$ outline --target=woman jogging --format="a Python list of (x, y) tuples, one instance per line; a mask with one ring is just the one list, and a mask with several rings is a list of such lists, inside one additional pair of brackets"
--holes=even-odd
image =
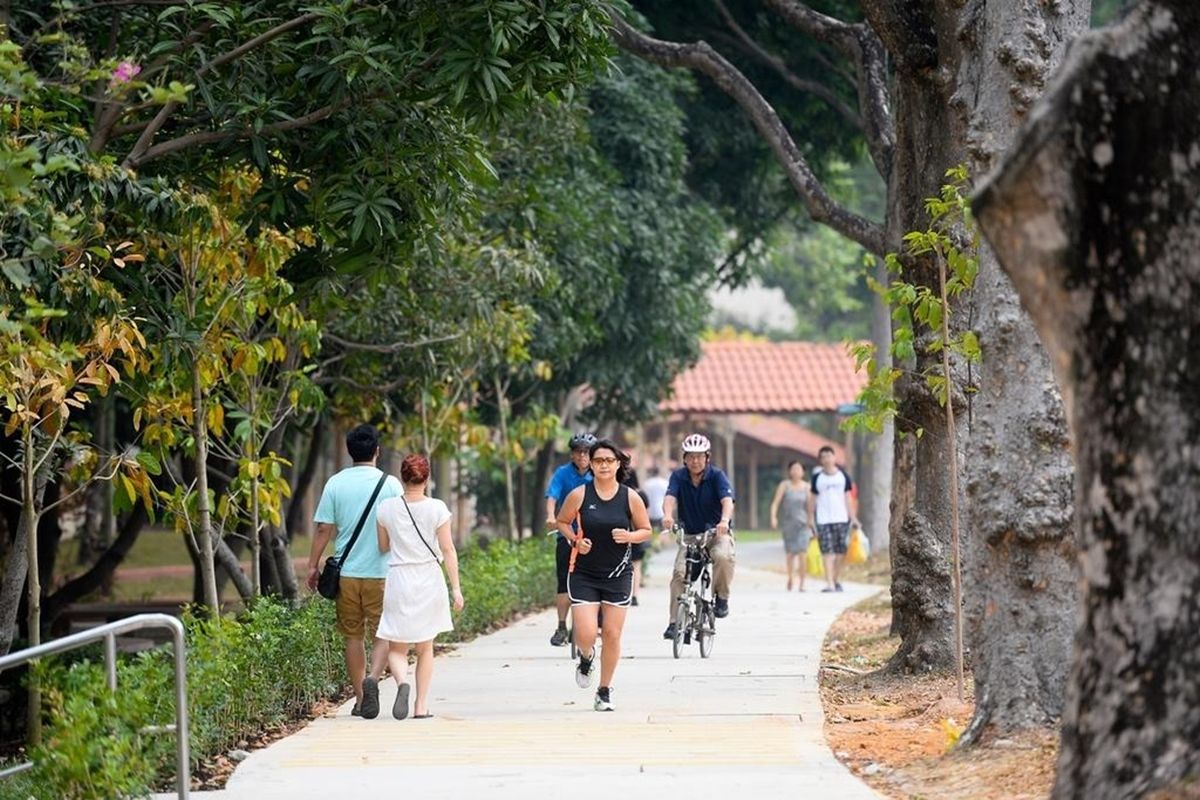
[[(621, 483), (631, 459), (610, 440), (602, 439), (590, 447), (590, 462), (594, 481), (570, 492), (560, 509), (556, 521), (560, 532), (574, 546), (568, 578), (575, 642), (580, 654), (575, 680), (581, 688), (589, 688), (593, 680), (595, 651), (600, 605), (604, 605), (600, 682), (594, 702), (595, 711), (613, 711), (612, 681), (620, 656), (620, 640), (632, 594), (631, 545), (649, 540), (651, 531), (645, 505), (637, 493)], [(578, 521), (577, 532), (571, 525)]]

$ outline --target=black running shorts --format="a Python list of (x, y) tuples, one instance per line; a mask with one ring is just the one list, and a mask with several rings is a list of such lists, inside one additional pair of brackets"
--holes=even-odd
[(601, 578), (578, 572), (571, 573), (568, 578), (568, 592), (572, 605), (596, 605), (602, 603), (615, 606), (626, 607), (630, 605), (632, 594), (633, 570), (628, 568), (615, 578)]

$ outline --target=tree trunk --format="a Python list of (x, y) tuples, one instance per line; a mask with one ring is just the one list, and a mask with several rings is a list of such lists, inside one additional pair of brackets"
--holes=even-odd
[(305, 506), (305, 498), (313, 481), (319, 461), (325, 446), (327, 426), (326, 417), (318, 416), (312, 431), (302, 467), (296, 475), (292, 488), (292, 495), (285, 517), (285, 534), (289, 542), (301, 530), (307, 527), (311, 521), (303, 518)]
[[(1073, 471), (1065, 413), (1045, 348), (990, 248), (981, 247), (979, 275), (972, 294), (974, 323), (983, 351), (974, 400), (967, 472), (967, 529), (972, 531), (966, 551), (968, 629), (976, 689), (975, 715), (965, 738), (971, 742), (987, 729), (999, 735), (1018, 729), (1055, 723), (1061, 715), (1073, 631), (1076, 590), (1072, 509)], [(967, 18), (974, 57), (963, 62), (955, 107), (964, 109), (972, 175), (983, 176), (993, 167), (995, 158), (1009, 147), (1030, 106), (1061, 59), (1068, 43), (1089, 26), (1090, 2), (1048, 5), (1038, 0), (996, 0)]]
[(233, 583), (243, 602), (249, 604), (255, 597), (254, 588), (250, 580), (242, 570), (238, 556), (224, 539), (220, 537), (214, 537), (214, 562), (218, 564)]
[(530, 523), (530, 529), (534, 536), (545, 531), (545, 505), (543, 495), (548, 482), (554, 451), (554, 443), (550, 441), (543, 445), (538, 451), (536, 456), (530, 490), (530, 496), (531, 500), (528, 519)]
[[(41, 643), (41, 584), (38, 560), (39, 551), (37, 534), (40, 515), (38, 498), (35, 494), (37, 453), (34, 448), (32, 427), (27, 422), (22, 428), (22, 529), (26, 542), (27, 570), (27, 635), (29, 647), (36, 646)], [(31, 749), (41, 743), (41, 697), (36, 672), (31, 672), (29, 677), (28, 694), (27, 742)]]
[(288, 600), (296, 600), (299, 596), (299, 586), (292, 557), (288, 545), (288, 539), (285, 531), (277, 526), (269, 526), (266, 532), (267, 540), (266, 544), (268, 560), (273, 564), (272, 571), (274, 585), (279, 595)]
[(193, 435), (195, 439), (196, 451), (195, 476), (198, 496), (196, 536), (199, 560), (200, 576), (204, 602), (216, 616), (220, 614), (219, 596), (216, 583), (214, 556), (214, 538), (211, 520), (211, 511), (208, 490), (208, 438), (205, 402), (198, 362), (194, 362), (192, 372)]
[(6, 553), (3, 575), (3, 582), (0, 586), (0, 655), (7, 655), (18, 632), (17, 622), (25, 587), (28, 564), (27, 553), (28, 539), (24, 534), (24, 523), (19, 523), (10, 547)]
[(1082, 37), (1073, 48), (1061, 75), (995, 177), (980, 192), (975, 204), (984, 229), (1045, 341), (1067, 402), (1078, 468), (1075, 497), (1083, 595), (1065, 710), (1055, 798), (1183, 797), (1200, 773), (1200, 538), (1195, 532), (1200, 506), (1200, 415), (1200, 356), (1195, 346), (1200, 330), (1195, 304), (1200, 291), (1200, 11), (1190, 0), (1142, 3), (1120, 27)]
[[(945, 412), (922, 380), (906, 377), (897, 383), (897, 415), (895, 423), (895, 468), (892, 485), (891, 530), (893, 631), (901, 637), (901, 645), (888, 666), (903, 671), (919, 672), (949, 670), (954, 666), (954, 610), (952, 601), (949, 534), (951, 527), (948, 468), (946, 457)], [(930, 55), (927, 60), (901, 61), (897, 66), (895, 91), (897, 140), (888, 190), (887, 239), (891, 248), (899, 253), (903, 234), (928, 228), (929, 222), (923, 199), (938, 195), (947, 170), (964, 159), (962, 143), (954, 134), (947, 87)], [(937, 288), (937, 264), (924, 258), (905, 272), (905, 281)], [(925, 353), (920, 339), (916, 365), (903, 365), (922, 373), (926, 368), (938, 369), (938, 355)], [(925, 27), (927, 37), (935, 37), (933, 21), (911, 20), (913, 24)], [(941, 63), (954, 63), (955, 53), (940, 54)], [(886, 23), (879, 21), (872, 23), (877, 30)]]

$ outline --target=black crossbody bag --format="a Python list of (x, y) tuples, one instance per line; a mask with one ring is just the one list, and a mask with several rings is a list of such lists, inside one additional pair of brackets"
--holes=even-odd
[(377, 484), (364, 509), (340, 559), (332, 557), (327, 558), (318, 579), (317, 588), (318, 593), (323, 597), (330, 600), (335, 600), (339, 592), (341, 568), (356, 542), (382, 488), (388, 476), (385, 472)]
[(407, 501), (402, 495), (401, 497), (403, 502), (412, 522), (413, 526), (422, 542), (439, 564), (443, 560), (439, 558), (437, 554), (426, 540), (416, 522), (415, 518)]

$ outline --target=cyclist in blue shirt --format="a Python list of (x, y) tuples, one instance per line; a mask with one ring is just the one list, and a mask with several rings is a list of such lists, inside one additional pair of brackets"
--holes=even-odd
[[(598, 441), (591, 433), (577, 433), (569, 440), (570, 461), (555, 470), (545, 493), (547, 526), (557, 530), (557, 514), (565, 498), (575, 489), (594, 480), (590, 468), (590, 448)], [(567, 591), (567, 576), (572, 546), (559, 534), (557, 538), (556, 561), (557, 585), (556, 604), (558, 623), (550, 642), (554, 646), (564, 646), (568, 641), (566, 618), (571, 604)]]
[[(682, 445), (684, 466), (671, 473), (663, 506), (662, 530), (667, 533), (675, 525), (676, 512), (686, 534), (700, 534), (711, 528), (716, 528), (716, 536), (707, 548), (712, 559), (715, 600), (714, 615), (720, 619), (728, 615), (728, 602), (735, 564), (735, 547), (730, 525), (733, 513), (734, 495), (732, 485), (724, 472), (711, 464), (711, 443), (702, 434), (691, 434), (684, 439)], [(665, 639), (674, 639), (676, 626), (673, 620), (677, 602), (684, 589), (685, 551), (681, 546), (676, 557), (670, 589), (669, 624), (663, 635)]]

